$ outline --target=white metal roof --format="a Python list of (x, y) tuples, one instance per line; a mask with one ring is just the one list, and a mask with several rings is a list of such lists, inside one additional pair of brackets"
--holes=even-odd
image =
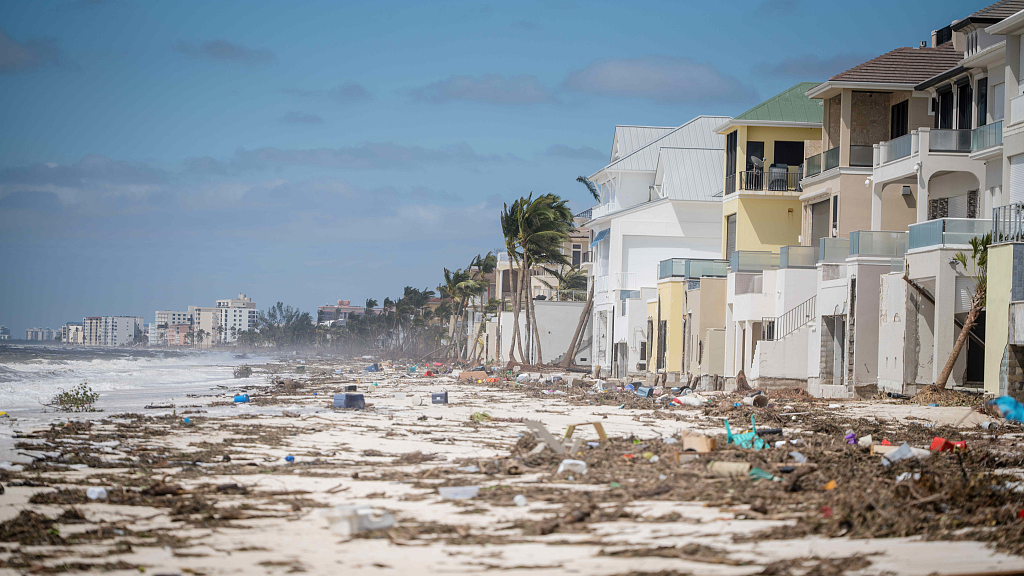
[(664, 127), (642, 126), (621, 125), (615, 127), (610, 163), (629, 154), (674, 130), (676, 127)]
[(660, 151), (655, 181), (655, 185), (660, 187), (661, 195), (667, 199), (681, 200), (716, 201), (716, 195), (721, 193), (724, 170), (724, 151), (716, 149), (675, 148), (663, 147)]
[[(699, 149), (724, 151), (724, 136), (716, 133), (716, 128), (732, 118), (721, 116), (699, 116), (679, 127), (671, 130), (655, 140), (611, 163), (601, 170), (656, 171), (658, 166), (659, 150), (663, 147)], [(593, 180), (600, 171), (591, 176)]]

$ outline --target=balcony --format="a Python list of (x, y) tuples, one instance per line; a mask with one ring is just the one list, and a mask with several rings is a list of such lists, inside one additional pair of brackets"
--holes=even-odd
[(876, 154), (874, 165), (876, 166), (911, 156), (911, 155), (917, 151), (918, 143), (918, 133), (916, 131), (889, 141), (883, 142), (878, 145), (878, 153)]
[(992, 243), (1024, 242), (1024, 203), (1017, 203), (994, 208), (993, 213), (992, 228), (993, 236)]
[(729, 261), (729, 269), (731, 273), (752, 272), (762, 272), (767, 269), (779, 269), (779, 254), (775, 254), (767, 251), (734, 251), (731, 255)]
[(621, 208), (618, 202), (609, 202), (591, 208), (591, 213), (592, 219), (600, 218), (621, 209)]
[(639, 290), (636, 273), (616, 273), (616, 281), (615, 290)]
[(784, 167), (770, 167), (766, 170), (760, 169), (739, 172), (738, 175), (729, 175), (726, 179), (726, 195), (739, 191), (756, 192), (774, 192), (801, 191), (800, 182), (802, 175), (802, 166), (798, 166), (796, 171), (790, 171)]
[(805, 159), (804, 169), (804, 173), (806, 177), (814, 176), (821, 173), (821, 168), (822, 156), (820, 153)]
[(841, 238), (821, 238), (819, 241), (818, 262), (823, 263), (845, 263), (846, 260), (850, 253), (849, 244), (849, 240)]
[(669, 278), (680, 278), (695, 279), (703, 277), (727, 277), (729, 262), (724, 260), (677, 259), (664, 260), (659, 263), (659, 280)]
[(1001, 120), (996, 122), (976, 128), (972, 132), (972, 143), (971, 150), (974, 152), (992, 148), (1003, 144), (1002, 138), (1003, 124)]
[(969, 153), (972, 149), (972, 131), (965, 129), (934, 129), (930, 131), (929, 152)]
[(907, 249), (908, 241), (906, 232), (874, 231), (855, 231), (850, 233), (849, 246), (849, 257), (872, 257), (895, 258), (903, 257)]
[(1017, 124), (1024, 121), (1024, 94), (1011, 99), (1010, 122), (1011, 125)]
[(850, 145), (849, 167), (871, 167), (873, 163), (873, 145)]
[(780, 250), (780, 260), (779, 269), (814, 269), (818, 260), (818, 254), (819, 248), (812, 246), (783, 246)]
[(958, 246), (969, 245), (970, 239), (981, 236), (992, 231), (992, 221), (988, 220), (949, 218), (943, 218), (910, 225), (909, 230), (909, 250), (934, 246)]
[(839, 146), (825, 151), (822, 155), (822, 171), (824, 172), (838, 167), (840, 159), (840, 151)]

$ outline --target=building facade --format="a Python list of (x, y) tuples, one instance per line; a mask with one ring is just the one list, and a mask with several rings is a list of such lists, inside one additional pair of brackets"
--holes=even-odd
[(54, 340), (55, 331), (49, 328), (31, 328), (26, 330), (26, 335), (25, 339), (31, 341), (50, 341)]
[(257, 312), (255, 304), (244, 294), (239, 294), (237, 298), (217, 300), (215, 309), (218, 317), (216, 331), (216, 339), (222, 343), (231, 343), (236, 341), (239, 333), (245, 331), (256, 329)]

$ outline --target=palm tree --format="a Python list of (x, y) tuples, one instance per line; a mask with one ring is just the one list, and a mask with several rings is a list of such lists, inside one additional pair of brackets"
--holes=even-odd
[(599, 192), (596, 186), (586, 176), (580, 176), (575, 180), (585, 185), (590, 193), (597, 202), (600, 202), (601, 200)]
[[(569, 264), (561, 248), (574, 226), (572, 214), (565, 201), (555, 194), (543, 194), (534, 199), (532, 193), (528, 197), (519, 199), (510, 207), (506, 205), (500, 218), (510, 259), (518, 263), (521, 277), (519, 291), (526, 296), (526, 318), (527, 344), (525, 357), (520, 350), (521, 358), (532, 357), (531, 342), (536, 345), (537, 363), (544, 363), (530, 285), (531, 267), (544, 264)], [(517, 316), (513, 339), (519, 338)]]
[[(954, 365), (969, 335), (980, 312), (985, 305), (987, 290), (987, 250), (992, 241), (992, 234), (989, 233), (981, 237), (975, 237), (970, 240), (972, 251), (970, 258), (977, 272), (974, 277), (975, 287), (972, 297), (970, 310), (947, 361), (934, 386), (941, 389), (945, 387)], [(963, 252), (959, 252), (953, 257), (969, 274), (968, 257)]]

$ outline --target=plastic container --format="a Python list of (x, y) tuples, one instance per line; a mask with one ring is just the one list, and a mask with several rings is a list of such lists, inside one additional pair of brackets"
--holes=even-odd
[(339, 506), (325, 512), (324, 515), (333, 531), (343, 536), (351, 536), (366, 531), (387, 529), (393, 526), (395, 522), (394, 518), (389, 512), (376, 512), (368, 506)]
[(250, 401), (248, 394), (242, 394), (234, 396), (234, 402), (237, 403), (246, 403)]
[(768, 397), (763, 394), (756, 394), (758, 395), (744, 397), (741, 403), (748, 406), (763, 407), (768, 405), (769, 401)]
[(449, 500), (471, 499), (476, 497), (480, 489), (480, 486), (443, 487), (438, 487), (437, 490), (442, 499)]
[(723, 462), (717, 461), (711, 463), (708, 467), (709, 472), (714, 476), (721, 477), (744, 477), (749, 475), (752, 466), (746, 462)]
[(365, 409), (365, 400), (363, 394), (351, 393), (346, 393), (344, 394), (335, 394), (334, 397), (333, 404), (335, 408), (355, 409), (358, 410)]
[(91, 500), (106, 500), (108, 496), (106, 489), (102, 487), (89, 487), (86, 492), (87, 497)]
[(566, 472), (584, 474), (584, 476), (587, 472), (587, 466), (586, 462), (579, 460), (565, 459), (561, 461), (556, 473), (559, 474)]
[(293, 455), (289, 455), (285, 457), (285, 461), (289, 463), (293, 463), (295, 462), (295, 458)]
[(516, 506), (521, 507), (525, 507), (528, 503), (527, 499), (524, 495), (520, 494), (513, 497), (513, 502)]
[(431, 400), (432, 404), (448, 404), (448, 391), (437, 393), (431, 393)]

